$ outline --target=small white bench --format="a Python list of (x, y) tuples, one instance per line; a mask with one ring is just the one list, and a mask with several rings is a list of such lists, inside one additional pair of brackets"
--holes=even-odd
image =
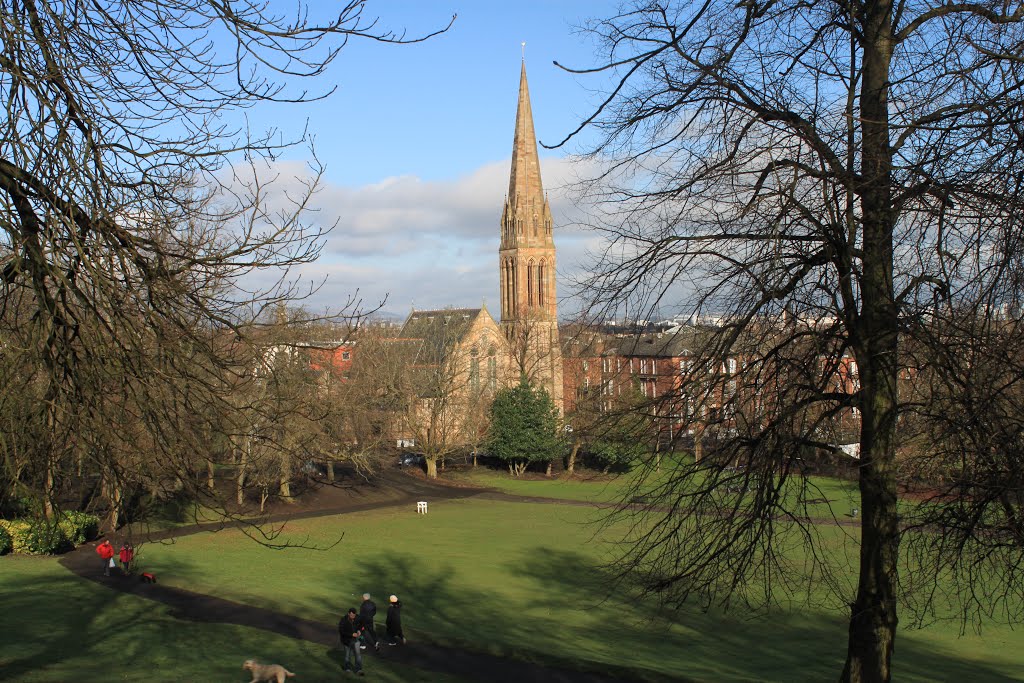
[(428, 510), (428, 503), (425, 501), (418, 501), (417, 504), (417, 514), (427, 514)]

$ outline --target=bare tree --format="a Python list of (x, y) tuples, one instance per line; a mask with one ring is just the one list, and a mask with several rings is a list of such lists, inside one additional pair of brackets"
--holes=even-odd
[[(287, 269), (316, 259), (325, 229), (306, 225), (300, 220), (321, 173), (314, 156), (309, 178), (281, 194), (266, 176), (266, 164), (304, 137), (288, 140), (276, 131), (251, 134), (240, 113), (263, 101), (301, 103), (330, 93), (308, 91), (300, 81), (323, 74), (351, 37), (394, 43), (421, 40), (385, 30), (363, 14), (364, 2), (346, 2), (322, 21), (303, 3), (282, 12), (269, 3), (141, 2), (36, 3), (32, 0), (0, 5), (0, 85), (5, 93), (0, 153), (0, 340), (21, 373), (0, 389), (0, 404), (10, 405), (31, 394), (40, 440), (22, 431), (4, 434), (1, 447), (27, 457), (6, 473), (12, 486), (31, 490), (50, 511), (76, 459), (82, 472), (151, 487), (190, 488), (196, 496), (209, 495), (204, 424), (250, 407), (229, 400), (233, 391), (256, 379), (251, 370), (263, 351), (248, 340), (265, 308), (309, 294), (287, 275)], [(245, 277), (266, 270), (279, 279), (271, 286), (254, 292)]]
[(379, 458), (388, 443), (394, 444), (394, 427), (404, 419), (407, 398), (403, 391), (403, 358), (400, 347), (384, 336), (384, 331), (373, 327), (359, 330), (353, 337), (353, 358), (349, 371), (341, 372), (336, 367), (325, 375), (324, 398), (327, 410), (326, 425), (332, 455), (328, 463), (328, 481), (334, 482), (336, 463), (347, 463), (364, 473), (372, 472), (379, 463)]
[(414, 345), (406, 345), (405, 371), (402, 384), (405, 397), (405, 423), (424, 456), (428, 478), (438, 477), (438, 467), (450, 454), (477, 441), (479, 431), (472, 418), (477, 412), (479, 388), (473, 388), (471, 376), (471, 359), (467, 357), (469, 350), (461, 348), (457, 337), (449, 336), (449, 326), (442, 326), (438, 335), (429, 336)]
[[(717, 317), (717, 330), (695, 365), (719, 384), (722, 409), (701, 419), (726, 437), (699, 463), (686, 464), (660, 491), (674, 513), (638, 536), (625, 569), (673, 604), (696, 596), (707, 604), (788, 590), (795, 572), (782, 547), (796, 535), (809, 545), (808, 574), (837, 578), (817, 525), (803, 521), (812, 497), (802, 466), (809, 448), (839, 453), (826, 436), (841, 416), (858, 411), (860, 456), (857, 471), (862, 516), (857, 589), (837, 595), (850, 609), (848, 646), (843, 681), (888, 681), (900, 603), (929, 608), (938, 577), (952, 573), (987, 592), (965, 607), (984, 614), (979, 601), (1020, 618), (1010, 597), (1020, 577), (1018, 538), (1022, 481), (1010, 439), (985, 439), (985, 458), (968, 453), (976, 445), (952, 438), (952, 426), (933, 432), (934, 458), (957, 459), (964, 482), (1002, 472), (1006, 495), (963, 488), (951, 499), (933, 498), (902, 520), (897, 500), (902, 339), (947, 368), (960, 367), (981, 346), (994, 361), (1010, 337), (991, 324), (993, 309), (1019, 307), (1024, 121), (1024, 6), (1000, 2), (722, 2), (640, 1), (592, 27), (607, 49), (606, 59), (589, 72), (611, 73), (610, 95), (582, 125), (601, 134), (592, 154), (606, 169), (583, 189), (604, 203), (594, 222), (609, 240), (586, 287), (599, 307), (649, 310), (670, 304)], [(944, 378), (944, 392), (961, 398), (992, 395), (999, 383), (1008, 415), (1020, 377), (1008, 370), (985, 383), (971, 373), (931, 370), (928, 376)], [(921, 552), (920, 575), (899, 574), (903, 538)], [(946, 324), (969, 319), (957, 329), (983, 333), (984, 344), (952, 344)], [(835, 387), (849, 357), (858, 369), (853, 387)], [(713, 370), (732, 356), (744, 359), (735, 373)], [(997, 434), (1013, 434), (1013, 420), (1004, 420)], [(913, 601), (900, 587), (920, 589)]]
[(528, 383), (538, 386), (543, 386), (543, 380), (551, 376), (553, 359), (550, 353), (551, 345), (552, 324), (541, 311), (529, 310), (514, 326), (510, 326), (507, 339), (511, 361), (509, 368), (509, 382), (514, 385), (520, 377), (525, 377)]

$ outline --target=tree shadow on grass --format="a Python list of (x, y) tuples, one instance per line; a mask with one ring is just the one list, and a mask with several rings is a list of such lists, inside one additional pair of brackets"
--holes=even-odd
[[(355, 597), (338, 598), (338, 588), (352, 596), (369, 589), (379, 603), (378, 630), (383, 633), (388, 594), (397, 593), (404, 603), (403, 615), (410, 646), (384, 649), (381, 656), (396, 663), (477, 680), (506, 681), (711, 680), (835, 680), (841, 668), (846, 644), (845, 616), (808, 612), (780, 612), (767, 618), (684, 609), (664, 617), (651, 604), (612, 594), (612, 577), (584, 554), (539, 546), (506, 559), (516, 589), (468, 587), (457, 566), (437, 564), (411, 554), (383, 550), (371, 561), (352, 560), (316, 579), (334, 590), (322, 597), (336, 615), (359, 603)], [(8, 615), (35, 614), (25, 627), (39, 646), (28, 655), (4, 658), (0, 677), (6, 680), (61, 659), (66, 650), (89, 662), (81, 680), (100, 680), (109, 677), (111, 662), (93, 661), (91, 654), (111, 651), (102, 642), (120, 637), (118, 652), (147, 662), (154, 654), (139, 651), (129, 633), (147, 632), (138, 642), (159, 642), (161, 658), (195, 657), (201, 652), (235, 652), (237, 642), (189, 644), (189, 639), (151, 631), (173, 625), (177, 636), (200, 631), (177, 626), (171, 617), (202, 622), (250, 626), (330, 648), (337, 645), (336, 622), (324, 623), (293, 616), (308, 611), (308, 605), (287, 606), (290, 614), (131, 579), (94, 579), (111, 588), (168, 604), (170, 615), (111, 611), (112, 598), (86, 590), (66, 628), (58, 615), (68, 611), (66, 591), (61, 582), (5, 583), (4, 609)], [(899, 681), (969, 680), (1006, 681), (1013, 679), (995, 669), (943, 653), (904, 637), (898, 640), (895, 670)], [(165, 565), (164, 572), (186, 576), (194, 571), (185, 555)], [(226, 672), (224, 658), (206, 654), (208, 660), (196, 664)], [(94, 555), (81, 554), (90, 572), (98, 574)], [(117, 621), (99, 622), (97, 614), (118, 614)]]
[[(177, 621), (164, 609), (120, 593), (107, 591), (65, 575), (5, 578), (0, 591), (7, 627), (0, 650), (0, 680), (102, 681), (107, 680), (242, 680), (241, 663), (248, 657), (274, 654), (261, 652), (268, 640), (256, 632)], [(313, 645), (288, 644), (290, 661), (304, 661), (308, 680), (316, 680), (316, 671), (334, 670), (330, 662), (311, 663), (317, 654)]]
[[(610, 630), (614, 629), (614, 647), (631, 652), (630, 657), (649, 662), (664, 675), (685, 675), (697, 680), (816, 681), (837, 680), (844, 664), (847, 635), (847, 614), (809, 611), (779, 610), (763, 616), (714, 610), (705, 613), (697, 607), (668, 611), (659, 610), (653, 602), (628, 598), (629, 587), (616, 582), (609, 571), (581, 553), (537, 547), (512, 566), (544, 589), (544, 598), (554, 611), (570, 615), (564, 620), (573, 624), (572, 631), (561, 637), (577, 642), (608, 641), (611, 647)], [(935, 681), (1007, 681), (1018, 680), (974, 660), (961, 659), (914, 641), (902, 633), (898, 636), (894, 661), (894, 680), (925, 683)], [(622, 588), (623, 595), (611, 594), (616, 587)]]
[[(547, 650), (530, 646), (537, 638), (537, 625), (525, 618), (518, 618), (520, 606), (506, 604), (497, 593), (469, 587), (459, 581), (457, 567), (431, 568), (414, 555), (387, 551), (376, 561), (359, 563), (355, 578), (350, 572), (332, 577), (338, 585), (353, 585), (354, 578), (363, 582), (378, 599), (377, 632), (384, 635), (388, 595), (396, 593), (402, 603), (402, 622), (410, 647), (382, 647), (384, 657), (407, 657), (411, 650), (415, 656), (411, 662), (423, 668), (443, 670), (475, 680), (500, 681), (578, 681), (649, 680), (636, 668), (582, 660), (566, 648)], [(553, 642), (561, 635), (551, 632), (544, 636)], [(339, 615), (347, 608), (339, 605)]]
[[(447, 606), (463, 609), (481, 601), (481, 594), (454, 590), (448, 570), (429, 575), (420, 569), (414, 557), (387, 554), (378, 567), (347, 563), (344, 571), (325, 575), (319, 579), (329, 586), (371, 585), (365, 577), (377, 577), (373, 583), (396, 586), (411, 604), (411, 645), (394, 648), (385, 646), (381, 655), (397, 665), (408, 667), (405, 680), (436, 680), (444, 675), (499, 682), (550, 681), (557, 683), (603, 683), (617, 679), (613, 677), (541, 666), (524, 661), (513, 661), (453, 645), (430, 631), (440, 614), (455, 614)], [(83, 553), (69, 564), (86, 559), (87, 565), (79, 566), (86, 576), (116, 591), (133, 594), (162, 603), (170, 609), (166, 622), (173, 619), (214, 624), (240, 625), (263, 630), (321, 646), (318, 656), (340, 663), (335, 618), (331, 624), (295, 616), (294, 612), (303, 612), (301, 607), (288, 613), (201, 594), (163, 584), (144, 584), (130, 578), (100, 578), (89, 555)], [(186, 555), (161, 559), (161, 571), (168, 575), (192, 576), (196, 570)], [(350, 598), (335, 606), (340, 615), (354, 601)], [(378, 620), (378, 629), (383, 633), (385, 599)], [(22, 667), (28, 670), (38, 667), (38, 658)], [(83, 609), (93, 612), (106, 606), (97, 604)], [(336, 595), (324, 595), (324, 601), (338, 601)], [(422, 628), (417, 620), (424, 614), (428, 615)], [(158, 636), (154, 639), (164, 651), (166, 645)], [(85, 680), (102, 680), (103, 674), (98, 674)], [(260, 596), (251, 596), (251, 603), (260, 603)], [(139, 624), (149, 623), (149, 618), (140, 618)], [(205, 675), (193, 680), (213, 680)], [(382, 567), (390, 568), (391, 574), (384, 574)], [(201, 648), (208, 650), (208, 643), (202, 643)]]

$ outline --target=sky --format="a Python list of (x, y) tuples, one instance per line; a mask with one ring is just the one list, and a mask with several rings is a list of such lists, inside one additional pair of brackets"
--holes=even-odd
[[(370, 0), (364, 13), (380, 17), (380, 25), (418, 35), (445, 26), (454, 14), (457, 20), (445, 34), (411, 45), (386, 45), (370, 41), (350, 41), (328, 72), (312, 86), (338, 89), (325, 100), (309, 104), (264, 106), (248, 112), (250, 125), (257, 129), (277, 127), (294, 136), (307, 127), (315, 141), (316, 155), (326, 170), (306, 222), (333, 227), (318, 260), (293, 274), (308, 283), (324, 283), (304, 304), (310, 309), (338, 308), (355, 295), (366, 309), (383, 303), (384, 310), (404, 317), (412, 308), (479, 307), (483, 301), (497, 318), (499, 221), (507, 188), (521, 64), (524, 51), (537, 139), (551, 145), (566, 136), (590, 110), (600, 80), (583, 80), (553, 65), (553, 60), (573, 67), (593, 64), (595, 46), (575, 29), (593, 16), (609, 16), (616, 6), (608, 0)], [(565, 191), (578, 163), (570, 158), (579, 146), (540, 151), (544, 186), (548, 190), (554, 216), (560, 315), (576, 310), (568, 282), (584, 268), (585, 250), (597, 237), (573, 227), (573, 210)], [(299, 146), (275, 164), (281, 177), (304, 176), (310, 152)], [(311, 0), (316, 10), (329, 6), (324, 0)]]

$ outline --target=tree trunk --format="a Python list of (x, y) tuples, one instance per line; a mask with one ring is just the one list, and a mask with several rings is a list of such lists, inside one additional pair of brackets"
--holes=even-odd
[(862, 169), (858, 188), (863, 210), (863, 248), (862, 311), (853, 335), (854, 349), (861, 372), (861, 461), (859, 469), (862, 521), (858, 588), (850, 620), (847, 658), (841, 680), (848, 683), (884, 683), (891, 679), (891, 663), (897, 620), (895, 588), (898, 580), (899, 536), (894, 456), (897, 403), (898, 320), (893, 287), (893, 262), (892, 155), (889, 139), (888, 87), (892, 49), (892, 8), (888, 0), (867, 3), (863, 14), (864, 50), (861, 92), (862, 144)]
[(335, 464), (333, 459), (329, 459), (327, 463), (327, 479), (329, 483), (333, 483), (335, 480), (335, 469), (334, 464)]
[(432, 457), (425, 457), (426, 471), (428, 478), (436, 479), (438, 475), (437, 466), (437, 460), (436, 455)]
[(55, 487), (54, 464), (52, 456), (48, 456), (46, 461), (45, 482), (45, 489), (43, 495), (43, 512), (45, 520), (52, 520), (54, 516), (53, 493)]
[(118, 528), (120, 520), (121, 497), (121, 491), (117, 484), (110, 476), (103, 475), (102, 486), (103, 495), (107, 500), (109, 508), (109, 528), (111, 532)]
[(244, 497), (246, 473), (246, 469), (248, 465), (249, 453), (251, 446), (251, 440), (247, 439), (247, 443), (239, 452), (239, 458), (238, 471), (236, 483), (236, 491), (237, 505), (244, 505)]
[(284, 501), (288, 502), (292, 502), (290, 486), (292, 463), (291, 455), (284, 451), (281, 455), (281, 472), (279, 488), (279, 494)]
[(545, 476), (550, 477), (552, 472), (552, 464), (550, 460), (549, 462), (548, 460), (546, 469)]
[(703, 426), (698, 425), (695, 432), (694, 439), (694, 452), (695, 462), (700, 462), (703, 455), (702, 438), (703, 440)]
[(573, 476), (576, 457), (581, 447), (581, 443), (579, 440), (575, 440), (569, 456), (566, 470), (568, 476)]
[(215, 470), (214, 463), (212, 459), (207, 459), (207, 488), (211, 491), (215, 489)]

